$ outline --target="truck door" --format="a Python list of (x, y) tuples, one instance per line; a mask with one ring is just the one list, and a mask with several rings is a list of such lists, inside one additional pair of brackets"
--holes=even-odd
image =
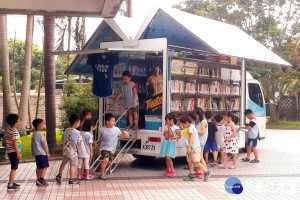
[(259, 137), (260, 139), (264, 139), (265, 138), (266, 130), (266, 110), (264, 98), (259, 82), (248, 82), (247, 87), (247, 97), (248, 95), (247, 102), (247, 108), (252, 110), (254, 115), (256, 118), (257, 123), (259, 127)]

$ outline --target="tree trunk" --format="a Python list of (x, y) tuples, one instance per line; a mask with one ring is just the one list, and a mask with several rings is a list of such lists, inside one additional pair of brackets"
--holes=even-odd
[(31, 75), (32, 54), (32, 44), (33, 34), (34, 16), (32, 15), (28, 15), (27, 18), (26, 36), (25, 47), (24, 64), (22, 80), (22, 86), (20, 103), (19, 110), (18, 114), (20, 118), (20, 124), (18, 127), (18, 131), (19, 131), (21, 135), (26, 135), (26, 125), (28, 118), (28, 100), (30, 96)]
[[(35, 118), (38, 118), (38, 114), (40, 101), (40, 97), (42, 82), (43, 69), (44, 67), (43, 68), (44, 64), (44, 61), (43, 56), (45, 55), (42, 55), (42, 61), (40, 70), (39, 81), (38, 93), (36, 107), (36, 111)], [(44, 53), (44, 50), (43, 51)]]
[(130, 18), (132, 17), (132, 0), (128, 0), (126, 1), (127, 7), (126, 16)]
[(55, 57), (49, 53), (54, 52), (55, 36), (55, 17), (49, 16), (44, 16), (44, 74), (45, 96), (46, 119), (47, 140), (50, 153), (54, 153), (57, 147), (56, 142), (56, 117), (55, 96), (55, 81), (56, 77), (55, 72)]
[(7, 115), (11, 113), (12, 109), (11, 93), (10, 82), (9, 58), (8, 42), (7, 37), (7, 22), (6, 15), (0, 15), (0, 64), (2, 68), (2, 82), (3, 102), (3, 116), (2, 129), (6, 129), (8, 126), (5, 119), (6, 119)]
[(19, 109), (19, 103), (17, 97), (16, 91), (15, 78), (15, 49), (16, 35), (16, 31), (15, 33), (13, 47), (12, 59), (11, 74), (12, 78), (13, 90), (15, 102), (17, 109)]

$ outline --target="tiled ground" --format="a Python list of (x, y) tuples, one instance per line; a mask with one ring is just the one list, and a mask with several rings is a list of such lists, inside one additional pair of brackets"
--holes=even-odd
[[(9, 170), (10, 165), (0, 165), (0, 199), (296, 199), (300, 194), (300, 170), (299, 166), (300, 160), (300, 151), (298, 147), (300, 139), (300, 131), (268, 130), (266, 140), (259, 142), (259, 148), (260, 164), (254, 164), (238, 162), (238, 169), (234, 170), (211, 168), (213, 174), (210, 180), (205, 183), (200, 180), (192, 182), (183, 182), (181, 178), (189, 172), (183, 168), (187, 163), (182, 159), (176, 159), (175, 164), (175, 169), (177, 174), (177, 178), (167, 178), (162, 176), (165, 169), (163, 159), (156, 159), (151, 162), (142, 163), (134, 159), (131, 155), (127, 155), (114, 173), (109, 176), (109, 180), (105, 181), (96, 180), (90, 181), (83, 181), (80, 186), (68, 186), (67, 181), (68, 169), (64, 171), (63, 177), (65, 181), (60, 186), (54, 182), (54, 178), (57, 173), (60, 161), (51, 161), (49, 170), (47, 172), (46, 179), (49, 179), (50, 186), (46, 188), (39, 188), (35, 186), (35, 163), (27, 163), (21, 164), (16, 176), (16, 178), (22, 185), (21, 190), (16, 192), (7, 192), (6, 189)], [(224, 188), (224, 184), (227, 178), (232, 176), (237, 177), (241, 180), (244, 189), (242, 194), (238, 195), (232, 195), (227, 193)], [(239, 159), (245, 156), (245, 154), (240, 154)]]

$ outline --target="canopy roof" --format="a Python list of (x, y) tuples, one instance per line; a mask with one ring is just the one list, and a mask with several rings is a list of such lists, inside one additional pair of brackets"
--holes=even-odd
[[(172, 45), (196, 49), (208, 54), (224, 55), (237, 57), (241, 59), (245, 59), (263, 62), (273, 64), (286, 65), (290, 64), (251, 37), (240, 29), (235, 26), (214, 20), (180, 11), (175, 9), (168, 8), (152, 7), (149, 13), (142, 23), (137, 19), (131, 19), (123, 17), (117, 17), (114, 19), (104, 19), (103, 21), (83, 49), (100, 48), (100, 42), (124, 41), (160, 38), (167, 38), (168, 45)], [(85, 55), (80, 55), (72, 64), (66, 73), (72, 74), (92, 73), (92, 69), (82, 69), (87, 66), (80, 62)]]

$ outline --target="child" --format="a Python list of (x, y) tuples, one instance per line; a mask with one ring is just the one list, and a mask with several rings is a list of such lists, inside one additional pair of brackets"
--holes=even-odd
[[(85, 108), (82, 112), (82, 117), (80, 125), (78, 129), (78, 130), (82, 131), (82, 126), (86, 119), (87, 120), (91, 120), (92, 118), (92, 113), (90, 109), (89, 108)], [(97, 129), (97, 125), (95, 126), (93, 126), (91, 130), (91, 132)]]
[(20, 123), (19, 116), (15, 114), (10, 114), (6, 117), (6, 121), (10, 126), (5, 133), (4, 140), (4, 146), (6, 146), (6, 150), (11, 164), (11, 170), (9, 176), (9, 180), (7, 188), (8, 191), (18, 190), (21, 186), (18, 184), (14, 183), (15, 174), (17, 169), (18, 169), (19, 160), (21, 159), (21, 142), (19, 133), (17, 129), (16, 128)]
[[(122, 89), (122, 91), (121, 92), (116, 99), (117, 102), (123, 95), (124, 103), (124, 105), (126, 109), (129, 108), (128, 113), (129, 126), (131, 127), (132, 125), (134, 130), (136, 130), (138, 127), (138, 108), (139, 102), (137, 92), (137, 88), (134, 82), (131, 81), (132, 77), (130, 72), (128, 71), (124, 71), (122, 75), (123, 75), (124, 86), (123, 84)], [(133, 126), (133, 122), (135, 125)]]
[(216, 133), (216, 138), (217, 146), (218, 150), (220, 153), (221, 158), (220, 159), (219, 164), (223, 164), (223, 160), (224, 156), (223, 154), (224, 142), (224, 138), (226, 130), (225, 125), (224, 127), (223, 116), (219, 114), (215, 116), (215, 120), (218, 131), (217, 135)]
[[(258, 154), (258, 152), (256, 148), (259, 131), (258, 125), (256, 124), (256, 120), (251, 109), (247, 109), (244, 114), (246, 115), (246, 116), (250, 121), (250, 123), (245, 126), (247, 127), (240, 127), (240, 129), (247, 129), (248, 131), (247, 151), (247, 157), (242, 159), (245, 162), (251, 161), (249, 162), (252, 163), (259, 163)], [(250, 161), (251, 149), (253, 151), (255, 158), (255, 159)]]
[(190, 128), (188, 129), (189, 135), (188, 140), (187, 155), (187, 159), (189, 166), (189, 170), (190, 174), (182, 179), (185, 181), (190, 181), (195, 179), (194, 170), (194, 166), (196, 166), (198, 170), (199, 175), (201, 170), (206, 173), (205, 174), (204, 181), (208, 180), (212, 173), (212, 172), (206, 169), (200, 162), (200, 153), (201, 149), (199, 140), (198, 133), (195, 127), (191, 125), (192, 121), (190, 117), (187, 115), (185, 115), (179, 119), (181, 123), (184, 128)]
[(99, 136), (98, 144), (96, 149), (99, 149), (101, 153), (101, 159), (102, 157), (103, 161), (101, 164), (100, 179), (104, 180), (106, 179), (105, 174), (105, 169), (111, 164), (114, 159), (117, 145), (119, 139), (121, 139), (126, 136), (127, 138), (129, 135), (129, 133), (124, 131), (122, 133), (119, 128), (115, 127), (115, 119), (113, 115), (114, 114), (108, 113), (106, 115), (105, 113), (105, 118), (106, 126), (102, 127)]
[(61, 182), (62, 173), (65, 167), (69, 162), (70, 166), (70, 177), (69, 184), (71, 185), (76, 184), (80, 184), (80, 182), (76, 179), (75, 178), (75, 167), (78, 163), (78, 152), (81, 146), (80, 146), (82, 138), (81, 137), (80, 133), (81, 132), (76, 129), (80, 126), (80, 118), (76, 115), (74, 114), (69, 117), (70, 128), (66, 129), (66, 130), (63, 136), (63, 155), (62, 162), (60, 166), (58, 175), (56, 176), (56, 180), (58, 183), (62, 183)]
[(210, 150), (212, 151), (213, 155), (213, 157), (214, 161), (209, 165), (214, 166), (217, 164), (217, 156), (218, 156), (216, 139), (215, 138), (216, 133), (217, 135), (218, 130), (216, 126), (212, 121), (213, 115), (211, 111), (206, 111), (205, 113), (205, 117), (207, 121), (208, 125), (208, 136), (207, 141), (204, 148), (205, 154), (205, 160), (207, 164), (208, 162), (208, 157)]
[[(92, 179), (95, 177), (94, 176), (90, 174), (89, 165), (90, 167), (90, 160), (93, 156), (93, 137), (91, 133), (92, 127), (93, 129), (93, 124), (91, 120), (88, 119), (87, 121), (86, 119), (82, 126), (82, 130), (81, 135), (82, 139), (79, 150), (78, 155), (78, 174), (77, 178), (80, 179), (84, 178), (88, 180)], [(83, 176), (82, 171), (83, 171), (82, 168), (85, 169), (85, 176)]]
[(228, 155), (226, 154), (231, 153), (233, 157), (233, 165), (228, 168), (231, 169), (235, 169), (237, 168), (236, 164), (238, 151), (238, 142), (236, 136), (236, 132), (235, 125), (233, 121), (234, 120), (234, 116), (231, 111), (226, 114), (226, 122), (227, 120), (226, 128), (226, 132), (224, 138), (224, 147), (223, 151), (224, 153), (224, 157), (223, 164), (218, 166), (221, 168), (225, 169), (228, 156)]
[(165, 157), (166, 159), (166, 164), (167, 170), (165, 174), (165, 176), (168, 176), (173, 177), (177, 174), (174, 171), (174, 167), (173, 165), (172, 158), (175, 158), (176, 152), (176, 140), (180, 138), (181, 138), (181, 133), (180, 135), (179, 127), (174, 124), (177, 124), (177, 119), (176, 119), (174, 114), (170, 113), (171, 114), (167, 114), (165, 118), (167, 126), (167, 130), (164, 131), (164, 136), (165, 138), (162, 144), (160, 152), (160, 155)]
[[(201, 158), (200, 161), (202, 165), (206, 168), (208, 168), (207, 167), (206, 163), (204, 159), (204, 155), (203, 150), (204, 152), (204, 147), (206, 143), (208, 135), (208, 128), (206, 119), (204, 118), (204, 114), (202, 109), (200, 107), (196, 107), (195, 109), (196, 117), (197, 121), (196, 128), (198, 132), (199, 141), (200, 141), (201, 150), (200, 154)], [(204, 178), (204, 172), (202, 172), (199, 174), (199, 178)]]
[(50, 155), (48, 151), (48, 147), (45, 134), (40, 131), (45, 131), (45, 124), (43, 120), (41, 119), (36, 119), (34, 120), (33, 120), (32, 124), (35, 130), (33, 134), (31, 139), (31, 143), (32, 155), (35, 157), (36, 161), (36, 167), (37, 165), (36, 173), (37, 177), (36, 184), (38, 186), (48, 186), (48, 184), (45, 180), (44, 178), (48, 167), (49, 167), (48, 158), (50, 158)]

